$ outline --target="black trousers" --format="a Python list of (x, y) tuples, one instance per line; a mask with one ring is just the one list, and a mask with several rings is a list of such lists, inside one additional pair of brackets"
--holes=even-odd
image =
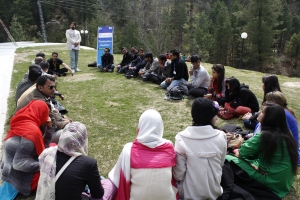
[(187, 85), (187, 86), (189, 90), (189, 95), (190, 95), (196, 98), (198, 97), (202, 97), (209, 92), (208, 91), (206, 88), (198, 87), (200, 88), (193, 88), (195, 87), (190, 84)]
[(65, 73), (69, 71), (65, 68), (61, 68), (61, 69), (55, 71), (50, 69), (49, 69), (47, 73), (53, 75), (54, 74), (59, 75), (63, 75), (61, 74)]

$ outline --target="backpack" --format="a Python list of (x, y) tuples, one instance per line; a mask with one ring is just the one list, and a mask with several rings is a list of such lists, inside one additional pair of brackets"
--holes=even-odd
[(170, 88), (169, 86), (167, 89), (166, 96), (167, 98), (165, 99), (170, 100), (180, 100), (184, 99), (184, 95), (185, 95), (184, 89), (180, 86), (176, 86), (172, 87)]

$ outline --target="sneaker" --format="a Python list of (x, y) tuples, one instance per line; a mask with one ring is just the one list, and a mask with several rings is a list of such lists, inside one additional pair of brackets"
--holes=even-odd
[(62, 72), (62, 76), (66, 76), (68, 75), (64, 72), (63, 74)]
[(71, 70), (74, 75), (75, 71), (75, 70), (73, 69)]
[(74, 70), (77, 72), (79, 72), (82, 71), (78, 68)]

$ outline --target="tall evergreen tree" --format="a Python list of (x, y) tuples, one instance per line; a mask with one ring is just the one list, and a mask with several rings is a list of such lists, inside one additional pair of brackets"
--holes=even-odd
[(281, 2), (280, 0), (251, 0), (248, 9), (244, 14), (244, 18), (248, 19), (247, 24), (245, 30), (248, 34), (247, 40), (251, 46), (251, 55), (250, 55), (253, 59), (251, 65), (257, 66), (253, 69), (261, 71), (265, 62), (270, 60), (275, 41), (274, 43), (275, 35), (279, 31), (275, 29), (279, 26), (278, 18), (280, 15), (280, 9), (282, 9)]
[(230, 16), (226, 6), (224, 2), (216, 1), (218, 2), (214, 3), (212, 8), (210, 12), (210, 19), (211, 19), (213, 24), (214, 24), (211, 28), (211, 32), (215, 41), (215, 45), (214, 48), (210, 49), (210, 58), (209, 60), (214, 63), (218, 63), (227, 64), (227, 57), (231, 40), (232, 38), (232, 33), (231, 29)]

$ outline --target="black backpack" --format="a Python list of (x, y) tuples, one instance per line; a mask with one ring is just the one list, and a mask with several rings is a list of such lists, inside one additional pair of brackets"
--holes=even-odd
[(167, 88), (167, 90), (166, 94), (167, 100), (180, 100), (184, 99), (184, 95), (185, 95), (184, 89), (180, 86), (176, 86)]

